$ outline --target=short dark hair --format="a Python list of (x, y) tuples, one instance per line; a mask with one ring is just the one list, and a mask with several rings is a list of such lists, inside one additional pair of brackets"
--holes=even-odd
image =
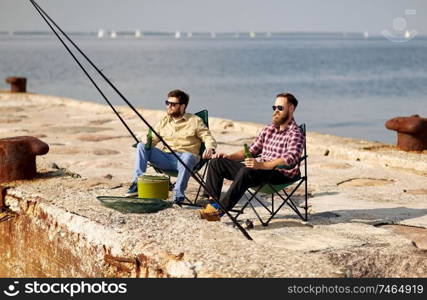
[(185, 105), (185, 109), (187, 107), (189, 100), (189, 95), (186, 93), (180, 90), (173, 90), (169, 92), (167, 96), (169, 99), (169, 97), (173, 97), (177, 98), (180, 102), (180, 103)]
[(298, 104), (298, 100), (295, 97), (295, 96), (289, 93), (281, 93), (277, 95), (276, 98), (282, 97), (287, 99), (288, 103), (292, 104), (295, 108), (296, 108)]

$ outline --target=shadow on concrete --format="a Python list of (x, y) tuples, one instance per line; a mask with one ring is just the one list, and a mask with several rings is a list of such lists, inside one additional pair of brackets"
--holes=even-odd
[(335, 210), (314, 214), (309, 216), (309, 222), (314, 225), (336, 224), (341, 223), (364, 223), (374, 225), (397, 223), (406, 220), (421, 217), (427, 215), (427, 209), (420, 209), (404, 207), (394, 207), (392, 208), (364, 209)]
[(320, 193), (314, 193), (314, 195), (309, 194), (309, 198), (316, 197), (326, 196), (333, 195), (337, 195), (341, 193), (337, 192), (322, 192)]
[(35, 179), (49, 179), (59, 177), (64, 177), (69, 176), (62, 170), (54, 170), (56, 171), (38, 172), (34, 178)]
[[(250, 207), (245, 215), (243, 215), (239, 218), (239, 222), (243, 225), (247, 219), (252, 221), (254, 225), (253, 230), (269, 230), (288, 227), (302, 227), (311, 228), (317, 225), (328, 225), (344, 223), (360, 223), (374, 226), (378, 226), (386, 224), (395, 224), (405, 220), (426, 216), (427, 214), (427, 209), (419, 209), (404, 207), (395, 207), (393, 208), (363, 209), (357, 210), (330, 210), (332, 211), (313, 214), (309, 214), (307, 222), (302, 221), (294, 212), (289, 209), (283, 209), (272, 219), (267, 227), (262, 226)], [(264, 208), (256, 208), (258, 212), (265, 221), (270, 217)], [(233, 224), (229, 222), (231, 226)]]

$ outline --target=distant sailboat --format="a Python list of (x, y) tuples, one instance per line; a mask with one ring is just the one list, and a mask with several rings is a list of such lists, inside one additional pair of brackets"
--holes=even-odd
[(115, 39), (117, 36), (117, 35), (115, 31), (111, 31), (110, 37), (111, 39)]
[(256, 33), (254, 32), (250, 32), (249, 35), (251, 38), (255, 38), (256, 37)]
[(367, 39), (369, 38), (369, 34), (366, 30), (363, 34), (364, 38)]
[(134, 37), (137, 38), (141, 38), (142, 36), (141, 32), (139, 29), (135, 31)]
[(98, 32), (97, 38), (98, 37), (99, 38), (103, 38), (105, 33), (103, 29), (100, 29)]
[(404, 35), (406, 39), (411, 39), (411, 33), (407, 30), (406, 30)]
[(192, 38), (192, 32), (187, 32), (187, 38)]
[(180, 39), (181, 37), (181, 35), (180, 31), (176, 31), (175, 34), (175, 39)]

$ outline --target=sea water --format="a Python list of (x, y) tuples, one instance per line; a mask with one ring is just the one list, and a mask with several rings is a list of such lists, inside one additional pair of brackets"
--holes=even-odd
[[(152, 109), (163, 109), (167, 92), (173, 89), (182, 89), (190, 94), (189, 113), (208, 108), (210, 116), (250, 122), (270, 123), (275, 94), (283, 92), (293, 93), (299, 101), (295, 116), (298, 123), (307, 123), (307, 130), (337, 135), (391, 143), (395, 142), (395, 133), (386, 129), (383, 124), (392, 117), (419, 114), (427, 118), (427, 39), (417, 38), (404, 43), (393, 43), (384, 38), (346, 38), (334, 36), (319, 37), (303, 36), (248, 38), (221, 37), (211, 38), (196, 37), (176, 39), (172, 37), (154, 35), (138, 39), (119, 36), (115, 39), (99, 39), (95, 36), (70, 36), (116, 86), (134, 106)], [(98, 102), (104, 101), (78, 66), (54, 36), (36, 35), (2, 35), (0, 39), (0, 88), (9, 88), (3, 79), (10, 76), (23, 76), (28, 78), (28, 91)], [(90, 67), (90, 72), (113, 104), (124, 104)]]

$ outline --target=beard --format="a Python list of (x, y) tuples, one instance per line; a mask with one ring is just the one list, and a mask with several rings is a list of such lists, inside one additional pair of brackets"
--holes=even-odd
[(177, 118), (183, 115), (180, 111), (167, 111), (167, 113), (170, 117)]
[(290, 114), (286, 113), (284, 115), (280, 115), (282, 114), (274, 112), (272, 118), (272, 122), (275, 126), (279, 126), (285, 123), (289, 120), (289, 115)]

